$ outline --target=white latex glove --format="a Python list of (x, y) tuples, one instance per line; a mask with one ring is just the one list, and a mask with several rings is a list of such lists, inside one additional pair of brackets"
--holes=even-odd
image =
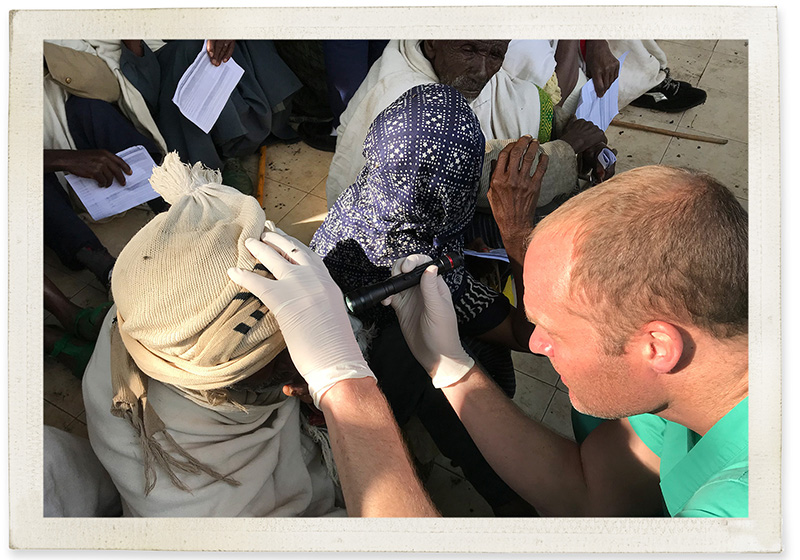
[[(423, 273), (419, 286), (415, 286), (384, 300), (384, 304), (390, 303), (395, 310), (404, 336), (414, 356), (430, 375), (436, 388), (446, 387), (460, 381), (474, 366), (474, 361), (464, 350), (459, 337), (456, 317), (449, 288), (439, 276), (435, 266), (431, 266)], [(408, 272), (432, 259), (426, 255), (415, 254), (397, 260), (393, 266), (392, 275)]]
[(340, 380), (370, 377), (375, 378), (365, 361), (355, 339), (345, 308), (342, 292), (330, 276), (321, 258), (298, 240), (280, 232), (273, 231), (262, 234), (263, 243), (251, 238), (245, 241), (246, 248), (275, 276), (276, 280), (268, 279), (252, 272), (236, 268), (229, 269), (228, 274), (231, 279), (258, 297), (274, 314), (284, 337), (293, 362), (308, 384), (311, 395), (318, 408), (324, 393)]

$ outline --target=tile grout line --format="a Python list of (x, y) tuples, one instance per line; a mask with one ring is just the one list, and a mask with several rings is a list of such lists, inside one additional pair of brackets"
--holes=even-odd
[(85, 412), (85, 407), (78, 416), (76, 416), (64, 409), (58, 405), (48, 400), (46, 396), (44, 396), (43, 399), (47, 404), (49, 404), (57, 409), (71, 417), (73, 420), (77, 420), (79, 415)]
[(558, 389), (554, 387), (554, 390), (551, 395), (546, 407), (544, 407), (544, 410), (539, 421), (542, 425), (544, 425), (544, 421), (547, 415), (548, 410), (549, 410), (551, 405), (552, 405), (554, 398)]
[(519, 370), (518, 371), (515, 367), (514, 371), (519, 374), (524, 375), (528, 378), (545, 384), (551, 387), (557, 387), (557, 380), (553, 383), (546, 381), (526, 372)]
[(305, 194), (310, 194), (319, 184), (323, 180), (327, 179), (327, 174), (322, 180), (315, 183), (311, 190), (307, 191), (304, 190), (288, 183), (284, 183), (284, 182), (269, 178), (270, 177), (265, 177), (265, 181), (267, 180), (278, 184), (282, 186), (294, 189)]

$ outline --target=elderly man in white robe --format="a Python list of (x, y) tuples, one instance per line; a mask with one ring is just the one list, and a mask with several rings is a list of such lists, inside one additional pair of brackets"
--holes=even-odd
[(236, 265), (269, 276), (244, 247), (244, 240), (265, 232), (265, 215), (256, 200), (222, 184), (220, 174), (197, 165), (189, 169), (171, 152), (150, 180), (156, 190), (173, 206), (143, 227), (120, 253), (111, 283), (116, 306), (107, 316), (82, 384), (91, 446), (121, 494), (123, 516), (317, 516), (346, 514), (337, 504), (336, 475), (324, 434), (301, 415), (301, 399), (307, 396), (272, 312), (229, 279), (225, 270)]
[(391, 40), (340, 117), (336, 150), (332, 160), (326, 185), (327, 204), (329, 209), (341, 193), (354, 182), (365, 163), (362, 151), (368, 128), (377, 115), (406, 91), (417, 85), (429, 83), (443, 83), (453, 86), (466, 97), (478, 118), (487, 141), (487, 154), (478, 206), (489, 209), (486, 196), (491, 161), (505, 145), (526, 134), (540, 141), (540, 151), (549, 155), (549, 163), (539, 198), (538, 207), (547, 206), (557, 195), (570, 193), (578, 184), (579, 161), (576, 155), (605, 144), (606, 138), (600, 129), (584, 120), (566, 120), (567, 116), (553, 118), (553, 101), (548, 93), (531, 82), (512, 76), (502, 66), (509, 40), (434, 41), (406, 40)]

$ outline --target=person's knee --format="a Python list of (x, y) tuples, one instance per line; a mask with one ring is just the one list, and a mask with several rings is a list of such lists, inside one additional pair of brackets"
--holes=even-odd
[(71, 95), (66, 101), (65, 106), (68, 117), (72, 116), (76, 116), (80, 117), (92, 115), (115, 114), (118, 110), (111, 104), (102, 100), (86, 98)]

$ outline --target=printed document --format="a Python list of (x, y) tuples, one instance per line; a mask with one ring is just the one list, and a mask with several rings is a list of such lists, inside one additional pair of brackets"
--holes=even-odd
[(94, 180), (67, 173), (65, 177), (88, 211), (93, 220), (98, 220), (112, 216), (151, 200), (159, 196), (153, 189), (149, 182), (155, 163), (150, 155), (143, 146), (137, 145), (116, 154), (125, 161), (132, 170), (132, 175), (125, 175), (126, 185), (122, 185), (115, 179), (110, 186), (103, 188)]
[(216, 122), (232, 92), (244, 74), (244, 70), (232, 58), (216, 67), (212, 64), (206, 50), (207, 40), (197, 57), (180, 79), (172, 100), (176, 104), (183, 115), (207, 134)]

